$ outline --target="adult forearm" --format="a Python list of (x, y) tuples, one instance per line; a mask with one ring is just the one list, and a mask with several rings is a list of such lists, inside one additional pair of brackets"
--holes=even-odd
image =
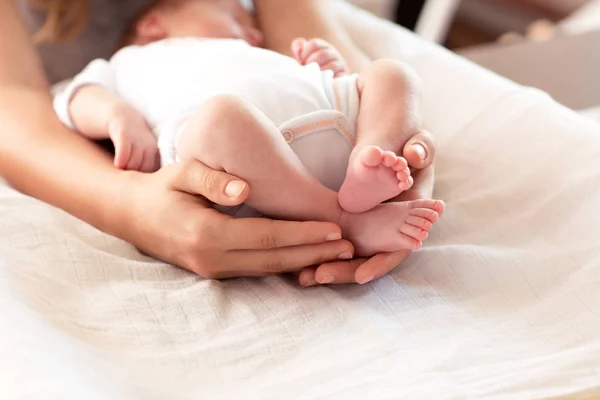
[(64, 128), (55, 116), (47, 82), (38, 57), (17, 9), (16, 1), (0, 0), (0, 176), (18, 190), (58, 207), (104, 230), (111, 231), (115, 229), (115, 214), (113, 209), (118, 209), (119, 183), (124, 175), (112, 167), (110, 158), (92, 143)]
[(41, 67), (41, 63), (33, 46), (14, 0), (0, 0), (0, 88), (4, 89), (15, 86), (42, 89), (47, 87), (47, 81)]
[(62, 209), (105, 231), (113, 231), (121, 190), (120, 185), (126, 173), (116, 170), (112, 165), (110, 157), (92, 143), (64, 128), (53, 114), (49, 96), (43, 92), (20, 90), (3, 91), (0, 95), (0, 175), (18, 190)]
[(258, 20), (266, 39), (266, 47), (278, 52), (291, 55), (290, 47), (292, 40), (298, 37), (312, 38), (317, 37), (327, 40), (339, 50), (349, 65), (351, 71), (359, 72), (371, 62), (366, 55), (356, 46), (336, 17), (338, 10), (338, 0), (296, 0), (292, 1), (272, 0), (255, 0)]

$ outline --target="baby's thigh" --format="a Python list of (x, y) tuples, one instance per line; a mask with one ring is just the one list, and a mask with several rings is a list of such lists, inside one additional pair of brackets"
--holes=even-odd
[[(237, 146), (242, 136), (253, 137), (253, 131), (262, 132), (265, 124), (270, 123), (256, 107), (239, 97), (231, 95), (218, 95), (206, 101), (182, 121), (177, 145), (179, 153), (186, 153), (195, 148), (207, 149), (219, 153), (229, 148)], [(197, 154), (190, 154), (196, 157)]]
[(241, 150), (252, 148), (253, 143), (262, 141), (265, 134), (280, 135), (279, 131), (263, 113), (250, 103), (238, 97), (230, 95), (219, 95), (208, 100), (188, 112), (182, 112), (175, 122), (171, 124), (164, 138), (160, 134), (159, 145), (163, 138), (164, 146), (160, 150), (173, 149), (176, 154), (175, 161), (190, 158), (195, 158), (216, 169), (220, 167), (224, 157), (231, 157)]

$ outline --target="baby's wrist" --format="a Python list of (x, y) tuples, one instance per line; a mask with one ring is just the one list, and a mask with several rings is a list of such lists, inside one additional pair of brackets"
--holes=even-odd
[(115, 101), (111, 106), (108, 111), (109, 112), (108, 119), (111, 121), (118, 120), (122, 120), (130, 116), (132, 112), (136, 112), (134, 108), (129, 104), (123, 101)]
[(106, 121), (106, 128), (111, 138), (114, 134), (123, 132), (118, 132), (112, 129), (115, 125), (122, 129), (129, 124), (133, 116), (139, 115), (136, 109), (126, 102), (118, 101), (111, 105), (107, 112), (108, 114), (105, 119)]

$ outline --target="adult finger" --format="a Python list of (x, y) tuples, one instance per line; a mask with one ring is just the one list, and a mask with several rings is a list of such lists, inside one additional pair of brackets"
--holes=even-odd
[(297, 274), (297, 278), (300, 285), (304, 287), (310, 287), (319, 285), (315, 278), (317, 267), (312, 266), (303, 269)]
[(339, 284), (356, 283), (355, 276), (356, 272), (368, 259), (355, 259), (347, 261), (343, 261), (324, 263), (317, 268), (315, 272), (315, 281), (320, 284)]
[(225, 206), (234, 206), (243, 203), (246, 199), (249, 193), (249, 189), (248, 184), (238, 178), (224, 172), (211, 169), (201, 162), (196, 160), (189, 160), (167, 167), (173, 175), (171, 184), (174, 189), (194, 195), (200, 195), (217, 204)]
[(378, 279), (386, 275), (404, 261), (412, 252), (408, 250), (391, 253), (382, 253), (376, 255), (361, 265), (359, 267), (356, 271), (354, 277), (357, 283), (361, 284), (365, 284)]
[(422, 130), (407, 141), (403, 149), (403, 157), (407, 160), (410, 167), (417, 169), (423, 169), (432, 164), (434, 160), (436, 151), (434, 138), (432, 134), (424, 130)]
[(350, 242), (343, 240), (312, 245), (297, 246), (284, 248), (279, 248), (268, 250), (239, 250), (231, 251), (222, 256), (223, 264), (235, 270), (233, 276), (261, 276), (277, 274), (300, 270), (308, 266), (329, 262), (333, 260), (348, 259), (352, 257), (353, 251), (353, 247)]
[(227, 235), (221, 235), (221, 247), (242, 250), (263, 250), (338, 241), (342, 239), (341, 228), (335, 224), (326, 222), (306, 222), (284, 221), (256, 218), (235, 218), (225, 220), (222, 229)]

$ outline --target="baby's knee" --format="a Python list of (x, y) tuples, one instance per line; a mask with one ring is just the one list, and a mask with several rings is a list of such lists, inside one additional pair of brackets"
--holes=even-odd
[(391, 59), (381, 59), (373, 62), (366, 71), (372, 79), (376, 79), (391, 85), (396, 84), (401, 85), (407, 89), (420, 91), (421, 81), (415, 70), (410, 66), (402, 61)]
[(249, 105), (245, 101), (238, 97), (233, 95), (218, 95), (208, 100), (203, 104), (194, 117), (208, 126), (217, 126), (222, 127), (227, 124), (247, 117)]
[(247, 124), (251, 116), (250, 105), (239, 97), (231, 95), (218, 95), (206, 101), (202, 105), (190, 118), (187, 129), (194, 131), (198, 135), (209, 140), (213, 140), (218, 138), (225, 139), (228, 134), (235, 134), (239, 133), (240, 128)]

